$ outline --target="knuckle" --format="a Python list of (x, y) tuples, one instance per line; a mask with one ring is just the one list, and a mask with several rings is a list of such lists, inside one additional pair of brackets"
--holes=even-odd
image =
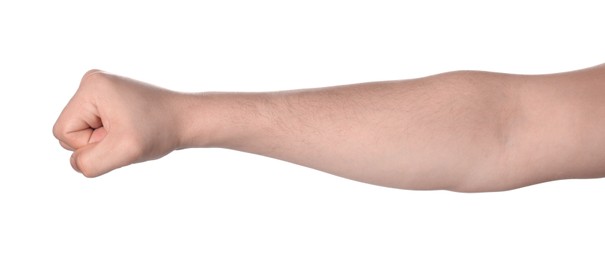
[(85, 75), (97, 73), (103, 72), (102, 70), (98, 69), (92, 69), (88, 70), (85, 74)]
[(87, 71), (83, 76), (81, 80), (81, 86), (86, 86), (91, 84), (96, 85), (102, 84), (106, 82), (109, 77), (109, 75), (105, 72), (101, 70), (96, 69), (92, 69), (92, 70)]
[(83, 79), (85, 79), (89, 77), (94, 77), (100, 75), (105, 74), (104, 71), (97, 69), (90, 69), (92, 70), (88, 70), (83, 76)]

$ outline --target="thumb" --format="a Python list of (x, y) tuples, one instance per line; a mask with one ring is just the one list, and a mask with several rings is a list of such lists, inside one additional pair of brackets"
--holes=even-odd
[(131, 140), (127, 140), (124, 138), (119, 138), (114, 135), (109, 134), (100, 141), (95, 143), (90, 143), (76, 150), (72, 155), (70, 161), (73, 168), (87, 177), (97, 177), (110, 171), (136, 162), (140, 154), (138, 146)]

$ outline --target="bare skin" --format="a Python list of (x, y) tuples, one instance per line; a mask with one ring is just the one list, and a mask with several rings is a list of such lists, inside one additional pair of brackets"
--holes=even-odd
[(85, 73), (78, 90), (57, 120), (53, 132), (64, 148), (74, 151), (71, 160), (73, 168), (88, 177), (96, 177), (122, 166), (159, 158), (177, 149), (204, 147), (220, 147), (267, 156), (306, 166), (346, 178), (379, 185), (407, 189), (442, 189), (465, 192), (508, 190), (547, 181), (572, 178), (596, 178), (605, 176), (605, 83), (605, 65), (577, 71), (546, 75), (517, 75), (470, 71), (451, 72), (418, 79), (367, 83), (316, 89), (263, 93), (179, 93), (97, 70)]

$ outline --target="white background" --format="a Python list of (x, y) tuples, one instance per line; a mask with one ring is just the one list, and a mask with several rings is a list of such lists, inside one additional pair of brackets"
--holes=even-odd
[(605, 62), (605, 16), (598, 2), (516, 1), (364, 1), (190, 1), (139, 1), (1, 1), (0, 6), (0, 130), (2, 152), (0, 174), (0, 259), (229, 259), (451, 259), (603, 259), (605, 226), (605, 180), (573, 180), (548, 183), (502, 193), (464, 194), (441, 191), (421, 192), (390, 189), (359, 183), (268, 158), (219, 149), (177, 151), (160, 160), (129, 166), (93, 180), (74, 173), (69, 164), (70, 153), (62, 149), (50, 133), (53, 123), (78, 86), (81, 75), (88, 69), (98, 68), (180, 91), (267, 91), (416, 77), (452, 70), (468, 69), (537, 74), (577, 69)]

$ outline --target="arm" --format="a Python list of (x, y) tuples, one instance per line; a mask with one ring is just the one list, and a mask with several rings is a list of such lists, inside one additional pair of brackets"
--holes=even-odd
[(172, 92), (129, 79), (97, 71), (90, 72), (85, 75), (78, 91), (60, 116), (53, 131), (66, 149), (74, 150), (72, 165), (87, 176), (94, 177), (121, 166), (161, 157), (175, 149), (198, 147), (222, 147), (277, 158), (355, 180), (386, 186), (409, 189), (444, 189), (460, 191), (489, 191), (510, 189), (545, 181), (566, 178), (599, 177), (604, 175), (605, 164), (604, 135), (605, 106), (600, 106), (599, 97), (603, 68), (594, 68), (575, 72), (538, 76), (526, 76), (479, 72), (455, 72), (410, 80), (368, 83), (327, 88), (267, 93), (209, 93), (189, 94)]

